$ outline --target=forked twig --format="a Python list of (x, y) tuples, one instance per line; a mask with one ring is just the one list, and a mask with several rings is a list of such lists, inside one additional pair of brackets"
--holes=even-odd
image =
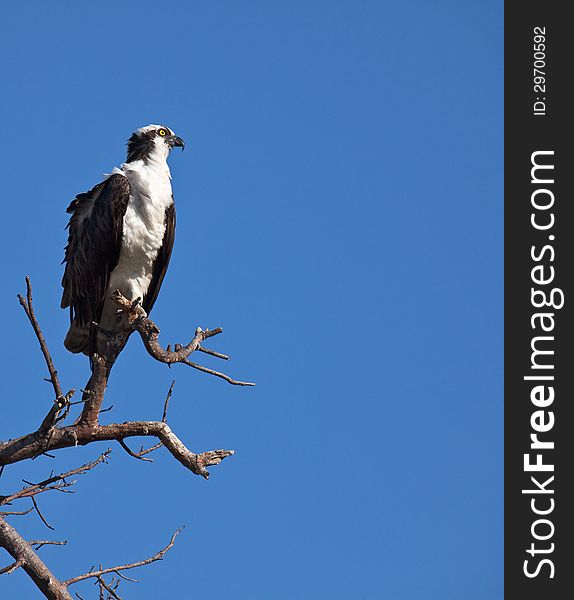
[[(102, 462), (106, 462), (111, 450), (109, 449), (104, 452), (95, 460), (79, 467), (58, 475), (53, 475), (42, 481), (36, 484), (23, 480), (28, 486), (17, 492), (8, 496), (0, 497), (0, 506), (10, 503), (21, 498), (30, 497), (34, 501), (34, 496), (44, 492), (52, 490), (65, 491), (65, 488), (73, 486), (75, 481), (68, 482), (67, 479), (74, 475), (80, 475), (90, 470)], [(37, 510), (37, 504), (34, 505)], [(46, 523), (47, 527), (51, 527)]]
[(128, 564), (120, 565), (96, 571), (90, 571), (86, 573), (69, 579), (63, 582), (66, 586), (91, 578), (97, 578), (109, 573), (115, 573), (120, 571), (127, 570), (143, 566), (163, 559), (164, 555), (173, 547), (176, 538), (183, 529), (185, 527), (182, 527), (175, 531), (167, 545), (153, 556), (144, 560)]

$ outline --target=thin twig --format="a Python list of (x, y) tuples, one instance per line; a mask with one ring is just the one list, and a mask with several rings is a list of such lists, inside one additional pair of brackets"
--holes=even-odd
[(67, 586), (92, 577), (98, 578), (106, 574), (140, 567), (162, 559), (167, 552), (173, 547), (177, 535), (182, 531), (183, 527), (179, 528), (181, 529), (176, 530), (172, 536), (168, 545), (153, 556), (144, 560), (128, 564), (108, 568), (97, 571), (92, 571), (67, 580), (63, 583)]
[(36, 511), (39, 517), (46, 526), (48, 528), (51, 530), (54, 530), (54, 526), (53, 528), (46, 520), (42, 514), (39, 508), (36, 500), (34, 496), (31, 496), (34, 508)]
[(169, 403), (175, 383), (175, 379), (173, 379), (171, 384), (166, 397), (164, 405), (162, 420), (165, 423), (167, 419), (167, 414)]
[[(175, 384), (175, 380), (172, 380), (171, 384), (166, 397), (164, 404), (162, 419), (163, 424), (167, 422), (167, 415), (169, 403), (173, 390)], [(146, 450), (142, 445), (139, 453), (132, 454), (137, 458), (141, 458), (146, 455), (158, 449), (163, 446), (163, 442), (159, 442)]]
[(25, 279), (27, 290), (26, 300), (22, 295), (18, 295), (18, 299), (24, 310), (33, 328), (40, 345), (41, 349), (43, 355), (50, 374), (50, 380), (53, 386), (56, 398), (63, 396), (63, 394), (54, 364), (50, 354), (43, 334), (41, 330), (34, 311), (32, 297), (32, 287), (30, 278), (27, 275)]
[(230, 360), (231, 356), (223, 354), (208, 348), (206, 348), (200, 345), (197, 349), (202, 352), (213, 356), (224, 360)]
[(62, 546), (67, 545), (68, 541), (62, 541), (40, 540), (33, 540), (28, 542), (31, 546), (36, 546), (35, 550), (39, 550), (41, 548), (46, 545), (53, 545)]
[(102, 578), (98, 576), (97, 578), (100, 585), (107, 590), (110, 595), (115, 599), (118, 600), (123, 600), (118, 596), (113, 589), (108, 586)]
[(153, 460), (154, 459), (146, 458), (141, 454), (143, 453), (134, 453), (127, 445), (124, 441), (124, 440), (120, 438), (120, 439), (117, 440), (118, 442), (125, 451), (131, 456), (136, 459), (148, 462), (153, 462)]
[(12, 511), (0, 512), (0, 516), (4, 517), (7, 516), (21, 516), (29, 514), (34, 508), (32, 507), (25, 511)]
[(5, 574), (10, 574), (19, 568), (23, 563), (23, 561), (19, 560), (17, 560), (12, 563), (1, 569), (0, 570), (0, 575)]
[[(58, 378), (57, 371), (55, 367), (45, 339), (34, 311), (31, 282), (29, 277), (25, 277), (27, 290), (26, 298), (19, 294), (17, 296), (32, 326), (37, 338), (50, 375), (49, 380), (53, 387), (55, 395), (55, 400), (53, 405), (38, 429), (38, 435), (41, 437), (45, 436), (62, 418), (59, 413), (68, 407), (70, 399), (74, 393), (73, 389), (64, 395)], [(67, 416), (67, 409), (64, 416)]]
[(108, 449), (95, 460), (80, 467), (59, 475), (51, 476), (43, 481), (36, 484), (23, 480), (29, 486), (9, 496), (0, 497), (0, 505), (7, 504), (15, 500), (26, 497), (33, 497), (38, 494), (46, 491), (55, 490), (66, 492), (64, 488), (71, 487), (76, 481), (68, 482), (65, 480), (71, 476), (83, 474), (100, 463), (105, 462), (112, 449)]
[(59, 482), (54, 485), (47, 485), (33, 484), (25, 480), (21, 480), (29, 486), (17, 492), (8, 497), (0, 497), (0, 505), (10, 504), (15, 500), (28, 497), (32, 498), (37, 495), (49, 491), (55, 491), (68, 492), (63, 488), (71, 487), (76, 481), (68, 482), (63, 481)]
[[(101, 600), (105, 600), (105, 589), (101, 583), (100, 579), (98, 578), (96, 582), (98, 584), (99, 590), (99, 599)], [(102, 566), (100, 563), (100, 568), (102, 568)], [(93, 566), (91, 570), (90, 568), (90, 572), (93, 568)], [(109, 600), (109, 596), (108, 595), (108, 600)]]
[(188, 359), (184, 359), (180, 361), (180, 362), (206, 373), (210, 374), (223, 379), (229, 383), (233, 385), (244, 386), (255, 386), (255, 383), (250, 382), (238, 381), (233, 379), (227, 375), (223, 373), (213, 370), (198, 364), (190, 361)]
[(139, 456), (144, 456), (164, 446), (162, 442), (159, 442), (147, 449), (146, 449), (142, 446), (140, 450), (141, 451), (136, 454)]
[(137, 579), (128, 577), (124, 575), (118, 571), (114, 571), (115, 574), (119, 577), (127, 581), (135, 583), (139, 583)]

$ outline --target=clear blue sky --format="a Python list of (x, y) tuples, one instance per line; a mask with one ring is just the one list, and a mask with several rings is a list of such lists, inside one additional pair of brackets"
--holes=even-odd
[[(151, 464), (134, 461), (115, 444), (110, 463), (79, 479), (75, 495), (44, 494), (39, 505), (56, 532), (49, 532), (35, 516), (11, 518), (28, 538), (69, 539), (69, 547), (40, 550), (56, 575), (67, 579), (101, 562), (110, 565), (139, 559), (156, 552), (182, 523), (188, 527), (164, 561), (136, 572), (141, 584), (122, 583), (125, 599), (198, 598), (205, 600), (379, 600), (494, 600), (502, 598), (502, 152), (502, 1), (228, 1), (140, 2), (21, 2), (2, 5), (2, 167), (3, 243), (1, 313), (3, 317), (1, 439), (26, 433), (38, 425), (50, 406), (51, 392), (37, 345), (16, 299), (27, 273), (32, 277), (38, 312), (65, 387), (83, 387), (88, 375), (87, 359), (67, 354), (62, 344), (68, 317), (59, 307), (67, 203), (124, 160), (124, 143), (134, 129), (149, 123), (166, 123), (188, 142), (185, 151), (170, 158), (179, 221), (173, 260), (154, 314), (165, 342), (186, 342), (197, 325), (226, 329), (211, 345), (233, 357), (227, 366), (202, 356), (203, 364), (222, 366), (232, 375), (257, 381), (257, 388), (237, 388), (181, 365), (169, 370), (148, 357), (135, 337), (114, 370), (106, 400), (114, 406), (104, 421), (159, 418), (172, 376), (176, 379), (169, 424), (192, 449), (235, 448), (236, 455), (214, 469), (208, 483), (186, 471), (162, 450)], [(7, 468), (0, 482), (0, 493), (20, 488), (20, 478), (35, 479), (82, 464), (108, 447), (95, 445)], [(22, 572), (0, 578), (0, 597), (37, 598), (38, 594)], [(97, 597), (94, 586), (75, 587), (86, 599)]]

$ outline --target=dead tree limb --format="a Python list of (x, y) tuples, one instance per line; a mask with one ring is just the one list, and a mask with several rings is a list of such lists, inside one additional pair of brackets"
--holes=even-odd
[(41, 549), (43, 546), (48, 545), (53, 545), (62, 546), (67, 545), (67, 541), (42, 540), (41, 540), (32, 540), (28, 542), (30, 545), (36, 547), (33, 549), (37, 550)]
[(27, 510), (23, 511), (0, 511), (0, 515), (1, 517), (8, 516), (21, 516), (29, 514), (33, 509), (34, 511), (34, 507), (32, 507)]
[(12, 557), (16, 561), (10, 566), (10, 570), (4, 572), (8, 573), (20, 567), (28, 574), (45, 597), (51, 600), (71, 600), (67, 587), (56, 578), (27, 541), (8, 523), (0, 516), (0, 547), (4, 548)]
[(37, 338), (49, 372), (50, 376), (49, 380), (53, 386), (56, 398), (64, 395), (59, 381), (57, 372), (50, 354), (44, 337), (35, 315), (32, 298), (32, 287), (30, 278), (26, 275), (26, 285), (27, 289), (26, 298), (19, 294), (17, 297), (27, 316), (33, 328)]
[[(174, 351), (163, 348), (158, 340), (160, 331), (156, 324), (148, 317), (139, 304), (135, 305), (123, 296), (117, 289), (112, 295), (112, 299), (127, 316), (128, 326), (139, 333), (146, 349), (151, 356), (158, 361), (169, 365), (180, 362), (187, 364), (186, 360), (192, 352), (198, 350), (225, 360), (230, 358), (226, 355), (205, 348), (200, 344), (207, 339), (222, 333), (223, 329), (219, 327), (212, 330), (202, 330), (201, 326), (196, 329), (194, 337), (186, 346), (176, 345)], [(234, 385), (245, 386), (255, 386), (253, 382), (236, 381), (230, 377), (212, 370), (204, 368), (205, 372), (221, 377)]]
[(38, 430), (40, 434), (45, 434), (56, 424), (61, 411), (65, 409), (68, 405), (72, 396), (76, 392), (73, 389), (64, 395), (59, 381), (58, 374), (43, 334), (35, 314), (32, 295), (32, 287), (30, 278), (26, 276), (26, 298), (19, 294), (17, 297), (29, 320), (36, 336), (50, 376), (48, 380), (52, 385), (54, 390), (55, 396), (54, 404), (44, 419)]
[[(174, 383), (170, 386), (165, 402), (161, 421), (135, 421), (102, 425), (99, 420), (105, 393), (110, 372), (132, 333), (138, 332), (148, 353), (156, 360), (166, 364), (182, 363), (225, 380), (234, 385), (250, 386), (254, 383), (234, 380), (227, 375), (189, 361), (190, 354), (197, 351), (225, 360), (229, 356), (201, 346), (206, 340), (221, 333), (223, 329), (204, 330), (198, 327), (191, 341), (185, 346), (177, 344), (172, 352), (170, 346), (164, 349), (158, 339), (160, 330), (137, 302), (130, 302), (117, 291), (111, 296), (119, 309), (117, 328), (112, 332), (104, 332), (94, 323), (95, 352), (90, 358), (91, 376), (83, 392), (81, 401), (71, 402), (75, 390), (63, 393), (56, 369), (35, 313), (30, 279), (26, 278), (26, 296), (17, 296), (32, 326), (47, 366), (55, 397), (54, 403), (42, 421), (37, 430), (12, 440), (0, 442), (0, 475), (4, 466), (42, 455), (51, 456), (48, 451), (87, 445), (94, 442), (117, 441), (131, 457), (149, 461), (145, 455), (163, 446), (188, 470), (207, 479), (209, 475), (208, 467), (219, 464), (225, 458), (234, 454), (233, 450), (218, 450), (196, 453), (190, 451), (167, 424), (167, 411)], [(40, 540), (28, 542), (4, 519), (8, 516), (22, 516), (35, 509), (39, 517), (48, 528), (53, 529), (40, 511), (36, 498), (39, 494), (50, 491), (66, 492), (76, 482), (67, 480), (73, 476), (85, 473), (108, 458), (109, 449), (93, 462), (59, 475), (53, 475), (38, 483), (23, 480), (26, 485), (22, 490), (0, 497), (0, 506), (9, 505), (20, 499), (30, 498), (34, 506), (27, 511), (0, 511), (0, 545), (13, 557), (13, 562), (0, 569), (0, 574), (9, 574), (21, 567), (31, 577), (40, 591), (51, 600), (70, 600), (68, 586), (90, 578), (95, 579), (102, 599), (107, 591), (108, 597), (120, 599), (116, 591), (121, 579), (132, 580), (120, 572), (161, 560), (172, 547), (180, 530), (175, 532), (167, 546), (152, 557), (141, 561), (94, 571), (74, 577), (63, 582), (57, 579), (35, 552), (46, 544), (63, 545), (67, 542)], [(154, 446), (136, 453), (129, 448), (125, 440), (134, 437), (155, 437), (158, 441)], [(84, 405), (79, 419), (72, 425), (62, 425), (73, 405)], [(106, 582), (103, 577), (110, 574), (117, 575), (111, 582)]]
[(180, 362), (201, 371), (212, 375), (220, 378), (224, 380), (233, 385), (244, 386), (254, 386), (255, 384), (251, 382), (247, 382), (235, 380), (225, 374), (190, 361), (187, 359), (182, 359)]
[(22, 562), (18, 560), (12, 563), (1, 569), (0, 570), (0, 575), (5, 574), (10, 574), (19, 568), (22, 564)]
[[(42, 540), (25, 541), (12, 526), (7, 523), (3, 517), (10, 513), (4, 513), (0, 518), (0, 547), (5, 548), (15, 561), (0, 570), (0, 575), (8, 575), (19, 568), (23, 568), (46, 597), (52, 600), (58, 600), (70, 598), (67, 586), (89, 578), (95, 578), (108, 591), (107, 583), (100, 577), (111, 572), (125, 579), (131, 579), (119, 574), (119, 571), (131, 569), (149, 564), (161, 560), (166, 553), (174, 546), (175, 539), (182, 529), (177, 530), (172, 536), (168, 545), (151, 557), (137, 562), (89, 572), (62, 582), (57, 579), (39, 557), (36, 552), (46, 545), (66, 545), (68, 541)], [(10, 504), (17, 500), (29, 497), (34, 501), (35, 495), (50, 490), (61, 490), (74, 484), (65, 480), (70, 476), (85, 474), (99, 464), (106, 461), (111, 451), (107, 450), (98, 459), (59, 475), (52, 476), (36, 484), (25, 482), (29, 485), (19, 492), (6, 496), (0, 497), (0, 504)], [(116, 589), (119, 581), (112, 585), (112, 589)], [(11, 514), (23, 514), (15, 512)]]
[(160, 331), (158, 327), (147, 315), (139, 303), (130, 301), (117, 290), (110, 296), (118, 307), (118, 326), (114, 332), (100, 332), (97, 337), (97, 352), (91, 356), (92, 368), (92, 375), (86, 386), (83, 398), (84, 408), (78, 424), (92, 429), (97, 426), (109, 375), (112, 368), (134, 330), (138, 332), (148, 353), (156, 360), (165, 364), (184, 363), (221, 378), (232, 384), (242, 386), (254, 386), (252, 382), (237, 381), (222, 373), (185, 361), (191, 353), (202, 348), (201, 344), (207, 339), (221, 333), (223, 329), (203, 330), (198, 326), (192, 339), (186, 346), (177, 345), (174, 351), (163, 348), (158, 339)]
[(97, 578), (110, 573), (118, 573), (119, 571), (128, 570), (147, 565), (163, 559), (164, 555), (173, 547), (176, 538), (183, 528), (180, 528), (174, 532), (168, 544), (153, 556), (149, 558), (136, 562), (128, 564), (120, 565), (96, 571), (91, 571), (64, 581), (64, 585), (69, 586), (80, 581), (91, 578)]
[[(53, 450), (88, 444), (97, 441), (116, 441), (126, 447), (125, 439), (131, 437), (156, 437), (180, 463), (193, 472), (207, 479), (208, 475), (207, 467), (218, 464), (225, 458), (233, 454), (233, 450), (215, 450), (197, 454), (189, 450), (165, 422), (170, 393), (166, 399), (162, 421), (138, 421), (101, 426), (98, 421), (110, 371), (132, 332), (137, 330), (151, 356), (164, 363), (184, 362), (192, 352), (199, 349), (201, 342), (222, 332), (221, 328), (204, 331), (198, 327), (193, 338), (187, 346), (178, 348), (174, 351), (163, 349), (158, 340), (159, 328), (147, 316), (139, 304), (130, 302), (116, 290), (112, 297), (122, 312), (122, 322), (114, 335), (100, 336), (98, 343), (98, 352), (92, 358), (92, 374), (83, 392), (82, 402), (84, 406), (80, 419), (74, 425), (59, 427), (60, 413), (69, 409), (72, 390), (67, 395), (58, 397), (55, 405), (50, 410), (38, 430), (10, 441), (0, 443), (0, 467), (28, 459)], [(61, 389), (50, 353), (33, 309), (31, 281), (26, 278), (27, 292), (26, 299), (19, 295), (20, 301), (34, 329), (50, 372), (55, 392), (61, 394)], [(246, 382), (238, 383), (251, 385)]]
[(34, 432), (13, 440), (0, 444), (0, 464), (11, 464), (34, 457), (41, 451), (47, 451), (73, 447), (99, 441), (116, 441), (131, 437), (156, 437), (181, 464), (194, 473), (207, 479), (210, 475), (206, 468), (218, 464), (225, 458), (234, 454), (234, 450), (219, 450), (209, 451), (198, 454), (191, 452), (172, 431), (168, 424), (159, 421), (136, 421), (106, 425), (101, 425), (89, 429), (74, 425), (53, 430), (52, 435), (47, 446), (43, 440), (39, 440)]
[(52, 475), (48, 478), (36, 484), (32, 484), (29, 482), (23, 481), (29, 485), (18, 492), (8, 496), (0, 496), (0, 506), (11, 503), (16, 500), (28, 497), (32, 498), (41, 493), (52, 490), (62, 490), (73, 485), (75, 481), (69, 482), (65, 480), (75, 475), (81, 475), (92, 469), (99, 464), (106, 461), (112, 450), (108, 449), (95, 460), (79, 467), (58, 475)]

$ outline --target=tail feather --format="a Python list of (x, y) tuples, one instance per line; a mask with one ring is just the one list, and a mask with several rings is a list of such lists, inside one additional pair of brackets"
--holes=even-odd
[(73, 320), (67, 333), (64, 341), (64, 345), (69, 352), (76, 353), (80, 353), (89, 354), (90, 338), (90, 328), (86, 326), (78, 324), (76, 320)]

